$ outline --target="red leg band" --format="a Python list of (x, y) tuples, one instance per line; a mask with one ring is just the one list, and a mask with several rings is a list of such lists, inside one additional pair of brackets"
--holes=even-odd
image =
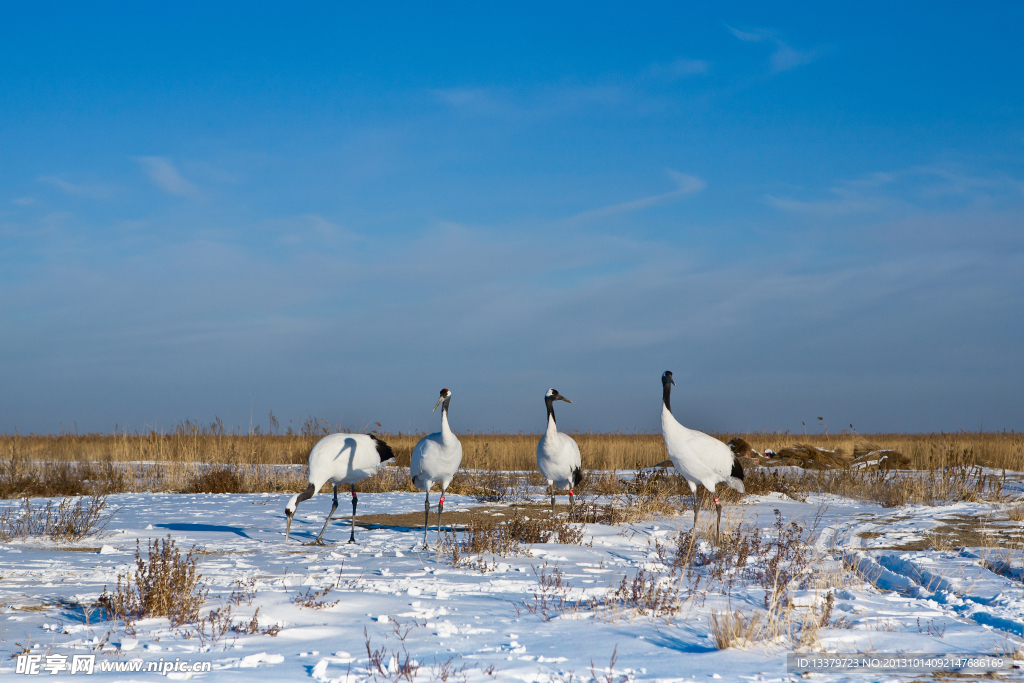
[(718, 497), (714, 497), (714, 499), (713, 499), (716, 506), (719, 505), (719, 499)]
[(442, 495), (439, 500), (439, 504), (442, 505), (443, 505), (445, 500), (444, 495)]
[(569, 491), (569, 495), (572, 496), (574, 495), (574, 490), (572, 489)]

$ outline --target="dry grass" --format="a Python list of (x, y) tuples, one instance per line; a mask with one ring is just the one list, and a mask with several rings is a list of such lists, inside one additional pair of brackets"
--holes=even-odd
[(135, 572), (118, 576), (117, 588), (112, 592), (105, 590), (98, 603), (106, 611), (108, 616), (124, 621), (126, 632), (134, 632), (133, 623), (139, 619), (153, 617), (169, 617), (172, 627), (198, 621), (199, 613), (208, 593), (197, 570), (197, 558), (193, 549), (183, 556), (169, 535), (166, 540), (157, 539), (148, 541), (148, 558), (143, 558), (137, 541)]
[[(0, 435), (0, 497), (99, 495), (123, 492), (159, 491), (193, 493), (299, 492), (306, 487), (304, 464), (310, 447), (329, 429), (322, 422), (308, 421), (300, 434), (226, 433), (217, 423), (204, 429), (187, 422), (168, 434), (112, 434)], [(782, 492), (798, 500), (810, 492), (831, 493), (880, 502), (883, 506), (997, 498), (1002, 482), (978, 469), (980, 465), (1020, 470), (1024, 457), (1024, 436), (1011, 433), (836, 435), (757, 434), (717, 436), (724, 441), (742, 438), (745, 447), (790, 452), (795, 459), (809, 453), (842, 469), (811, 471), (795, 476), (747, 465), (747, 493)], [(577, 434), (586, 467), (584, 481), (577, 488), (581, 505), (571, 521), (616, 523), (674, 514), (689, 504), (689, 490), (671, 470), (649, 469), (667, 458), (660, 434)], [(530, 489), (544, 483), (535, 469), (536, 434), (462, 434), (464, 459), (448, 493), (474, 495), (491, 502), (522, 503), (529, 499)], [(358, 485), (363, 492), (415, 491), (406, 469), (412, 448), (421, 435), (382, 435), (394, 449), (397, 461)], [(905, 470), (844, 469), (846, 465), (887, 450), (895, 454), (889, 462), (907, 463), (923, 473), (908, 475)], [(586, 500), (586, 493), (612, 495), (615, 504), (598, 507)], [(723, 500), (734, 503), (739, 497), (721, 486)], [(634, 478), (619, 473), (640, 467), (647, 468)]]
[[(512, 557), (526, 554), (523, 546), (550, 542), (569, 545), (581, 545), (585, 530), (582, 525), (571, 523), (567, 515), (551, 514), (545, 509), (539, 516), (527, 516), (522, 509), (512, 508), (510, 517), (503, 520), (473, 516), (463, 525), (461, 531), (451, 529), (443, 531), (443, 549), (448, 563), (458, 567), (471, 567), (486, 573), (494, 568), (494, 557)], [(527, 511), (532, 515), (536, 514), (536, 508)], [(485, 556), (491, 556), (490, 564)]]
[(738, 611), (725, 610), (721, 612), (711, 612), (710, 619), (712, 635), (716, 648), (720, 650), (736, 647), (742, 647), (752, 643), (758, 638), (761, 615), (757, 613), (747, 616)]
[[(810, 470), (795, 474), (774, 472), (767, 468), (752, 471), (745, 481), (747, 494), (760, 494), (777, 491), (797, 500), (803, 500), (808, 493), (828, 493), (855, 499), (874, 501), (885, 507), (898, 507), (910, 504), (937, 505), (960, 501), (999, 501), (1004, 497), (1005, 483), (1004, 477), (985, 473), (980, 466), (973, 464), (969, 453), (947, 453), (937, 468), (920, 471), (874, 470), (870, 471), (835, 470)], [(729, 490), (723, 498), (731, 502), (737, 497)]]
[(43, 505), (32, 508), (30, 500), (26, 498), (22, 508), (5, 508), (0, 514), (0, 540), (7, 542), (19, 538), (44, 537), (56, 542), (74, 542), (103, 531), (113, 513), (105, 512), (107, 502), (105, 496), (97, 496), (89, 498), (64, 498), (57, 504), (50, 500)]
[[(226, 432), (217, 422), (205, 428), (188, 421), (168, 432), (89, 434), (0, 435), (0, 453), (5, 459), (104, 462), (212, 463), (238, 465), (304, 464), (311, 446), (324, 435), (334, 430), (322, 421), (308, 420), (301, 430), (282, 434)], [(777, 452), (801, 444), (833, 451), (848, 460), (872, 450), (891, 450), (906, 456), (915, 470), (940, 467), (949, 452), (966, 453), (972, 463), (995, 468), (1017, 469), (1024, 460), (1024, 435), (1013, 432), (983, 433), (968, 432), (917, 434), (798, 434), (761, 432), (750, 434), (715, 434), (723, 443), (739, 437), (759, 452), (769, 447)], [(649, 467), (667, 458), (660, 434), (575, 433), (588, 470), (625, 470)], [(464, 453), (463, 468), (504, 471), (527, 471), (535, 468), (535, 450), (540, 434), (460, 434)], [(408, 467), (412, 448), (423, 434), (379, 434), (392, 447), (399, 465)]]

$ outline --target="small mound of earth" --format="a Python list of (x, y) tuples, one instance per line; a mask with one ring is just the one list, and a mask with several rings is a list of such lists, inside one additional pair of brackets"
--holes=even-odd
[(794, 466), (806, 469), (828, 470), (837, 469), (847, 469), (848, 462), (841, 453), (804, 444), (794, 444), (778, 451), (777, 456), (764, 462), (765, 466), (771, 467), (786, 466)]
[(742, 438), (736, 437), (729, 441), (727, 444), (737, 458), (760, 458), (761, 454), (754, 450), (750, 444)]
[(855, 456), (848, 466), (852, 470), (902, 469), (909, 469), (911, 465), (910, 458), (895, 450), (883, 449), (877, 449)]

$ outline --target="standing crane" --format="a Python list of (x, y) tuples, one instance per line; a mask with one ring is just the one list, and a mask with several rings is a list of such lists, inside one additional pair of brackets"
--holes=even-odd
[(552, 513), (555, 507), (555, 488), (569, 489), (570, 508), (574, 507), (574, 488), (582, 480), (580, 450), (576, 441), (566, 434), (558, 432), (552, 403), (557, 400), (573, 403), (554, 389), (549, 389), (544, 396), (547, 412), (547, 429), (538, 444), (536, 454), (537, 467), (548, 481), (551, 497)]
[(670, 400), (671, 386), (675, 385), (671, 371), (666, 371), (662, 377), (663, 390), (662, 431), (668, 454), (675, 468), (687, 482), (693, 496), (694, 516), (693, 538), (696, 534), (699, 505), (697, 494), (697, 484), (703, 485), (713, 496), (717, 514), (716, 544), (719, 540), (722, 509), (722, 505), (715, 492), (716, 484), (723, 482), (740, 493), (744, 492), (744, 473), (739, 460), (726, 444), (702, 432), (686, 428), (677, 421), (671, 411)]
[(445, 493), (461, 463), (462, 457), (462, 444), (449, 427), (448, 410), (452, 394), (449, 389), (445, 388), (440, 391), (440, 396), (432, 411), (436, 411), (438, 406), (442, 406), (441, 423), (441, 431), (422, 438), (413, 449), (410, 465), (410, 474), (414, 484), (418, 489), (426, 491), (425, 504), (424, 547), (427, 548), (427, 533), (430, 506), (429, 499), (430, 490), (434, 483), (440, 483), (441, 495), (438, 504), (438, 546), (440, 546), (440, 533)]

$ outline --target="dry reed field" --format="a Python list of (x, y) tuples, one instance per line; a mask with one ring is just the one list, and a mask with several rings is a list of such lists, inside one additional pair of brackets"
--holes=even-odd
[[(27, 460), (114, 462), (166, 462), (244, 465), (304, 464), (313, 443), (333, 430), (324, 421), (308, 420), (300, 432), (283, 434), (226, 432), (217, 422), (205, 428), (188, 421), (170, 431), (141, 433), (120, 432), (107, 434), (66, 432), (58, 434), (0, 435), (0, 455), (8, 459), (14, 456)], [(866, 448), (897, 451), (908, 457), (914, 470), (941, 467), (948, 452), (966, 453), (973, 463), (993, 468), (1018, 470), (1024, 467), (1024, 434), (965, 432), (916, 434), (802, 434), (760, 432), (747, 434), (733, 433), (712, 434), (724, 442), (740, 437), (760, 452), (769, 447), (777, 452), (801, 444), (836, 452), (847, 457)], [(587, 470), (627, 470), (653, 466), (668, 457), (660, 433), (570, 433), (579, 443)], [(460, 433), (464, 468), (506, 471), (532, 470), (535, 466), (535, 450), (540, 434), (488, 434)], [(381, 434), (377, 434), (392, 446), (399, 464), (407, 467), (413, 446), (424, 434)]]
[[(186, 421), (170, 432), (0, 435), (0, 497), (75, 495), (132, 491), (169, 491), (205, 493), (301, 491), (305, 483), (303, 466), (313, 443), (332, 430), (324, 422), (309, 419), (299, 433), (228, 432), (218, 423), (205, 427)], [(1024, 435), (1013, 433), (957, 433), (929, 434), (716, 434), (723, 442), (742, 437), (753, 449), (821, 453), (829, 461), (839, 463), (842, 474), (810, 471), (801, 477), (749, 473), (748, 490), (777, 490), (791, 494), (810, 490), (873, 498), (884, 495), (893, 505), (930, 499), (928, 491), (969, 490), (977, 497), (995, 486), (969, 467), (977, 465), (1015, 471), (1024, 469)], [(525, 483), (541, 484), (538, 476), (526, 481), (502, 473), (534, 471), (537, 434), (475, 434), (460, 434), (464, 453), (462, 468), (450, 492), (514, 498)], [(609, 494), (625, 492), (616, 472), (647, 468), (664, 462), (667, 456), (661, 434), (575, 433), (588, 475), (582, 489)], [(896, 451), (906, 468), (944, 473), (916, 480), (915, 491), (893, 486), (893, 479), (886, 473), (849, 473), (844, 466), (855, 456), (878, 451)], [(406, 475), (412, 448), (422, 434), (381, 434), (396, 453), (397, 466), (386, 467), (360, 487), (364, 491), (414, 490)], [(674, 494), (688, 494), (681, 482), (670, 476), (664, 479)]]

